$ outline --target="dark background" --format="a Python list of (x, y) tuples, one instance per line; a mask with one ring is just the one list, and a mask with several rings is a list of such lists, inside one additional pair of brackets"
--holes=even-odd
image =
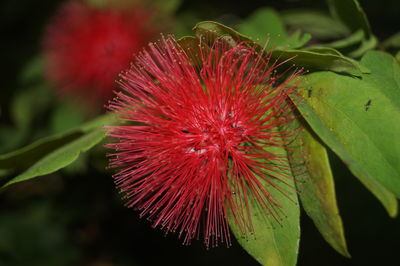
[[(174, 234), (163, 237), (163, 232), (157, 229), (152, 229), (147, 221), (140, 219), (134, 211), (124, 208), (114, 188), (110, 174), (99, 170), (93, 165), (89, 165), (86, 174), (75, 175), (60, 173), (17, 185), (0, 194), (0, 265), (36, 265), (40, 266), (73, 265), (83, 265), (87, 266), (136, 265), (259, 265), (236, 243), (229, 249), (224, 247), (206, 250), (201, 241), (194, 241), (190, 247), (183, 246)], [(390, 219), (380, 204), (343, 165), (335, 156), (331, 154), (332, 164), (334, 171), (338, 202), (352, 259), (343, 258), (326, 243), (306, 215), (302, 212), (302, 236), (300, 244), (299, 266), (318, 265), (400, 265), (400, 218)], [(0, 2), (0, 18), (1, 36), (0, 87), (2, 122), (7, 123), (7, 112), (11, 98), (18, 89), (18, 74), (25, 64), (40, 51), (40, 41), (46, 22), (62, 1), (48, 0), (26, 0), (22, 1), (4, 0)], [(244, 17), (259, 7), (268, 5), (278, 9), (297, 8), (313, 8), (326, 9), (324, 1), (316, 0), (234, 1), (184, 1), (177, 14), (193, 10), (201, 20), (219, 20), (228, 17)], [(400, 30), (400, 1), (371, 1), (361, 1), (370, 20), (374, 34), (381, 40)]]

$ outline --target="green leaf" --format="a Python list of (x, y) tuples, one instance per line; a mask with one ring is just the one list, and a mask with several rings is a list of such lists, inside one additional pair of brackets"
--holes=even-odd
[(102, 128), (106, 125), (114, 125), (118, 122), (115, 120), (116, 116), (116, 115), (112, 113), (108, 113), (98, 117), (90, 121), (85, 123), (79, 127), (80, 130), (84, 132), (88, 132), (91, 130), (97, 129), (98, 128)]
[(317, 52), (315, 53), (326, 54), (335, 55), (341, 57), (343, 57), (343, 53), (342, 55), (338, 50), (328, 47), (324, 46), (312, 46), (304, 49), (306, 51)]
[(321, 40), (342, 38), (346, 36), (350, 33), (348, 28), (338, 21), (333, 19), (328, 15), (324, 13), (317, 10), (299, 9), (295, 9), (281, 12), (282, 18), (285, 24), (292, 28), (302, 30), (303, 32), (310, 33), (313, 37)]
[(192, 35), (192, 25), (194, 25), (199, 21), (201, 21), (197, 12), (193, 10), (186, 10), (184, 11), (180, 11), (174, 16), (175, 20), (174, 19), (174, 24), (172, 27), (172, 31), (178, 38), (185, 36)]
[[(102, 128), (104, 124), (112, 124), (113, 114), (108, 114), (87, 123), (78, 128), (69, 131), (44, 138), (37, 141), (27, 146), (20, 149), (0, 156), (0, 169), (15, 171), (19, 171), (32, 166), (45, 157), (58, 149), (85, 137), (88, 134), (95, 130), (99, 131), (103, 131)], [(84, 149), (87, 146), (83, 146)]]
[(390, 51), (395, 57), (398, 62), (400, 62), (400, 32), (398, 32), (383, 42), (382, 47), (385, 49)]
[(42, 57), (41, 56), (37, 56), (29, 61), (27, 65), (24, 68), (19, 77), (21, 83), (25, 84), (35, 82), (37, 81), (41, 81), (43, 73), (44, 73), (44, 61)]
[(310, 49), (308, 50), (274, 50), (272, 54), (272, 58), (278, 58), (283, 61), (291, 58), (293, 58), (289, 61), (299, 67), (303, 67), (309, 71), (319, 71), (323, 70), (336, 72), (348, 74), (356, 76), (360, 76), (364, 73), (368, 73), (370, 71), (366, 67), (361, 65), (356, 61), (338, 54), (334, 54), (331, 50), (326, 50), (324, 51), (320, 49), (319, 51)]
[(182, 2), (182, 0), (153, 0), (152, 3), (153, 4), (160, 10), (167, 13), (174, 13), (180, 6)]
[(25, 143), (32, 133), (31, 128), (35, 126), (39, 119), (43, 120), (43, 117), (48, 113), (52, 97), (48, 85), (44, 83), (42, 76), (43, 72), (43, 62), (42, 57), (37, 56), (28, 62), (19, 75), (19, 85), (20, 87), (16, 92), (11, 101), (10, 108), (10, 117), (14, 126), (0, 125), (0, 142), (2, 143), (0, 146), (0, 153), (4, 153), (19, 147)]
[(345, 39), (329, 45), (330, 46), (341, 50), (345, 54), (351, 57), (358, 58), (360, 57), (368, 51), (374, 49), (377, 44), (377, 39), (371, 32), (370, 26), (366, 16), (358, 1), (356, 0), (328, 0), (329, 5), (331, 12), (336, 18), (344, 23), (353, 33), (352, 35)]
[[(284, 180), (288, 181), (288, 185), (280, 184), (275, 184), (289, 195), (284, 195), (275, 188), (269, 186), (267, 188), (277, 202), (282, 205), (281, 209), (286, 215), (277, 221), (270, 215), (261, 210), (251, 194), (249, 197), (251, 202), (250, 207), (252, 215), (252, 221), (255, 233), (251, 235), (244, 236), (243, 234), (235, 224), (234, 218), (230, 217), (230, 222), (231, 228), (238, 241), (245, 250), (261, 264), (267, 266), (292, 266), (296, 265), (300, 237), (299, 210), (299, 206), (293, 180)], [(281, 147), (280, 150), (270, 151), (286, 153)]]
[[(69, 175), (79, 175), (77, 174), (83, 175), (87, 172), (89, 164), (92, 165), (92, 162), (89, 163), (89, 158), (88, 153), (82, 153), (75, 161), (66, 166), (62, 169), (63, 173), (65, 173)], [(107, 164), (103, 164), (103, 168)], [(90, 150), (92, 151), (94, 148)]]
[[(386, 208), (391, 216), (395, 216), (397, 212), (397, 203), (395, 196), (400, 197), (400, 158), (399, 154), (400, 144), (396, 139), (400, 132), (400, 67), (393, 57), (385, 53), (373, 51), (366, 54), (362, 60), (362, 64), (371, 69), (371, 74), (363, 74), (361, 80), (328, 72), (313, 73), (305, 77), (305, 87), (310, 89), (302, 90), (303, 101), (297, 106), (304, 117), (321, 139), (345, 162), (356, 177), (374, 193)], [(312, 87), (311, 96), (309, 91)]]
[(8, 181), (3, 188), (15, 183), (20, 182), (44, 175), (49, 174), (69, 165), (77, 159), (81, 153), (87, 151), (102, 140), (105, 136), (104, 124), (111, 125), (115, 123), (113, 114), (108, 114), (94, 120), (66, 133), (43, 139), (24, 148), (14, 152), (0, 156), (0, 170), (4, 170), (3, 172), (19, 170), (24, 170), (22, 173)]
[[(363, 78), (365, 81), (372, 84), (378, 88), (380, 88), (380, 93), (385, 96), (387, 100), (391, 102), (395, 110), (396, 114), (400, 112), (400, 66), (398, 62), (390, 55), (386, 53), (378, 51), (369, 51), (361, 60), (361, 64), (365, 65), (372, 71), (371, 75), (364, 75)], [(394, 158), (400, 159), (398, 153), (394, 153)], [(392, 130), (399, 129), (400, 127), (390, 129)], [(383, 122), (386, 118), (382, 118)], [(387, 148), (391, 148), (388, 145)]]
[(191, 59), (194, 65), (201, 65), (202, 63), (200, 47), (200, 43), (199, 39), (191, 36), (186, 36), (181, 38), (177, 41), (181, 47), (185, 50), (187, 54)]
[(84, 117), (83, 111), (78, 106), (74, 104), (70, 101), (66, 100), (57, 104), (55, 109), (52, 114), (51, 119), (51, 128), (53, 133), (67, 132), (66, 131), (77, 127), (83, 123)]
[(270, 8), (260, 8), (252, 14), (243, 22), (237, 27), (238, 31), (242, 33), (247, 36), (250, 36), (253, 40), (257, 40), (258, 44), (264, 45), (269, 40), (269, 47), (273, 46), (271, 45), (278, 46), (282, 43), (288, 38), (286, 30), (284, 25), (278, 13), (274, 9)]
[(87, 151), (102, 140), (105, 136), (105, 131), (102, 129), (98, 129), (92, 131), (89, 133), (82, 136), (51, 152), (43, 157), (21, 174), (12, 179), (3, 186), (4, 188), (12, 184), (28, 180), (36, 177), (41, 176), (52, 173), (70, 164), (76, 160), (81, 153)]
[(249, 36), (259, 44), (263, 46), (267, 43), (266, 49), (269, 49), (273, 47), (282, 48), (293, 48), (291, 49), (299, 48), (305, 45), (311, 38), (311, 34), (301, 34), (301, 31), (297, 31), (289, 37), (283, 22), (278, 12), (273, 9), (269, 8), (261, 8), (256, 11), (248, 18), (238, 26), (238, 31), (245, 35)]
[(366, 39), (365, 36), (364, 31), (358, 30), (348, 37), (344, 39), (331, 43), (324, 45), (326, 46), (337, 49), (343, 53), (351, 57), (358, 58), (365, 54), (366, 52), (375, 48), (377, 44), (377, 40), (375, 36), (371, 35), (369, 39)]
[(297, 30), (284, 41), (280, 46), (281, 47), (285, 49), (290, 49), (288, 48), (295, 49), (300, 48), (304, 46), (310, 41), (312, 37), (311, 35), (307, 33), (303, 33), (299, 30)]
[[(273, 51), (272, 58), (282, 61), (292, 58), (291, 62), (310, 71), (319, 70), (326, 70), (358, 76), (361, 76), (362, 73), (368, 73), (368, 69), (352, 59), (345, 57), (338, 52), (336, 54), (332, 53), (333, 49), (329, 49), (329, 52), (324, 51), (300, 50), (294, 50), (278, 49)], [(247, 37), (222, 24), (210, 21), (205, 21), (197, 24), (193, 29), (194, 32), (197, 38), (204, 38), (204, 36), (208, 37), (211, 35), (224, 38), (230, 37), (233, 45), (241, 41), (250, 45), (254, 46), (254, 43)], [(260, 45), (258, 49), (263, 49)]]
[[(344, 256), (350, 257), (345, 240), (343, 225), (337, 205), (333, 178), (326, 148), (320, 142), (311, 130), (304, 126), (304, 129), (297, 135), (293, 144), (298, 147), (293, 147), (294, 153), (290, 154), (292, 158), (291, 163), (294, 169), (293, 173), (297, 181), (296, 185), (300, 193), (299, 195), (303, 207), (307, 214), (313, 221), (315, 225), (326, 241), (337, 251)], [(298, 158), (298, 153), (306, 155)]]
[(11, 115), (13, 120), (17, 127), (21, 128), (25, 127), (29, 127), (33, 120), (47, 111), (47, 110), (52, 99), (51, 94), (49, 88), (46, 84), (39, 84), (22, 90), (17, 94), (13, 100), (11, 107)]
[(369, 23), (365, 13), (357, 0), (328, 0), (328, 3), (332, 16), (337, 19), (347, 26), (352, 32), (355, 32), (361, 28), (364, 32), (367, 39), (371, 36), (371, 32)]
[(240, 41), (252, 43), (254, 42), (248, 37), (236, 31), (231, 28), (224, 25), (220, 23), (212, 21), (203, 21), (198, 23), (192, 29), (195, 34), (196, 37), (199, 38), (208, 37), (212, 34), (218, 37), (226, 37), (224, 36), (232, 37), (234, 41)]
[(30, 165), (34, 163), (37, 159), (45, 155), (55, 149), (65, 144), (78, 138), (84, 134), (78, 130), (73, 130), (68, 132), (51, 136), (41, 139), (26, 146), (18, 150), (8, 153), (0, 155), (0, 169), (6, 169), (14, 171), (25, 168)]
[(397, 33), (385, 40), (382, 44), (382, 46), (386, 49), (394, 48), (396, 49), (400, 49), (400, 32)]
[(323, 45), (336, 49), (341, 50), (351, 49), (355, 46), (362, 42), (362, 41), (365, 37), (365, 35), (364, 31), (360, 29), (356, 31), (349, 36), (343, 39), (327, 44)]
[(364, 39), (361, 43), (358, 48), (348, 53), (348, 56), (355, 58), (358, 58), (362, 56), (367, 52), (377, 47), (378, 41), (376, 37), (372, 35), (369, 39)]
[(5, 125), (0, 125), (0, 151), (1, 153), (5, 153), (10, 151), (20, 146), (21, 146), (24, 141), (28, 136), (28, 130), (25, 128), (20, 129), (13, 127)]

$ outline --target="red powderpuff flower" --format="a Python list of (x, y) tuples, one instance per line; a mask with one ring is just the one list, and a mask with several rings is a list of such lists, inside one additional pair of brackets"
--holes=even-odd
[(255, 49), (241, 44), (231, 47), (222, 41), (215, 41), (211, 48), (200, 44), (198, 52), (202, 65), (194, 64), (192, 53), (180, 46), (173, 37), (168, 37), (155, 44), (150, 44), (148, 50), (140, 53), (131, 68), (122, 74), (120, 83), (123, 90), (110, 105), (110, 109), (116, 112), (127, 124), (110, 127), (108, 134), (115, 141), (107, 146), (115, 150), (111, 157), (111, 167), (119, 169), (114, 177), (117, 186), (127, 200), (127, 206), (139, 210), (141, 215), (149, 218), (155, 227), (161, 227), (167, 232), (177, 232), (186, 245), (194, 238), (203, 237), (206, 245), (216, 246), (220, 242), (231, 243), (227, 216), (232, 216), (234, 221), (245, 234), (253, 231), (251, 219), (250, 197), (254, 198), (260, 207), (275, 218), (279, 218), (280, 205), (271, 194), (271, 188), (285, 193), (281, 186), (289, 177), (285, 174), (284, 157), (268, 151), (270, 147), (282, 147), (291, 132), (282, 132), (277, 129), (286, 124), (293, 118), (288, 97), (295, 89), (287, 83), (298, 74), (294, 72), (289, 79), (277, 84), (282, 75), (278, 76), (275, 71), (281, 64), (272, 61), (267, 54), (259, 55)]
[(59, 87), (61, 92), (78, 96), (83, 96), (92, 100), (103, 103), (112, 97), (113, 89), (115, 89), (115, 81), (119, 72), (128, 67), (134, 53), (138, 52), (154, 35), (157, 30), (149, 26), (152, 13), (138, 5), (108, 6), (101, 8), (96, 8), (82, 1), (72, 1), (66, 3), (55, 16), (48, 27), (44, 39), (44, 53), (47, 60), (47, 76), (50, 81)]

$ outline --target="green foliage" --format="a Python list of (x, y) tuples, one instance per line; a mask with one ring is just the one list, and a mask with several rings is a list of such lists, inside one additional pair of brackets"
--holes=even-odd
[(29, 127), (31, 122), (38, 116), (36, 115), (42, 114), (46, 110), (51, 99), (47, 85), (39, 85), (19, 93), (15, 98), (12, 105), (12, 111), (11, 115), (17, 127), (21, 128), (25, 128)]
[(12, 125), (0, 125), (0, 141), (3, 142), (0, 146), (0, 153), (7, 152), (17, 148), (27, 141), (32, 132), (35, 122), (43, 121), (43, 118), (49, 110), (49, 106), (51, 102), (52, 95), (48, 85), (42, 81), (43, 67), (43, 62), (41, 57), (35, 57), (28, 62), (19, 75), (19, 85), (21, 89), (17, 91), (10, 102), (9, 118), (12, 122)]
[(266, 49), (276, 48), (289, 49), (289, 48), (294, 49), (302, 47), (311, 39), (311, 34), (302, 34), (299, 30), (289, 36), (286, 30), (283, 22), (278, 12), (270, 8), (262, 8), (253, 13), (252, 15), (238, 26), (238, 31), (248, 36), (251, 36), (252, 39), (262, 46), (266, 46)]
[(382, 44), (382, 46), (387, 49), (393, 48), (396, 49), (400, 49), (400, 32), (399, 32), (386, 39)]
[(101, 141), (104, 137), (105, 133), (100, 130), (95, 130), (76, 139), (61, 147), (59, 147), (55, 150), (46, 155), (36, 162), (24, 172), (7, 182), (3, 187), (6, 187), (12, 184), (28, 180), (36, 177), (41, 176), (52, 173), (70, 164), (76, 160), (81, 153), (88, 150)]
[(83, 110), (81, 110), (70, 101), (59, 102), (52, 114), (50, 123), (52, 132), (54, 134), (68, 131), (68, 130), (79, 127), (84, 121), (83, 114), (82, 116)]
[(378, 43), (376, 37), (372, 34), (368, 20), (365, 13), (357, 0), (328, 0), (330, 10), (333, 17), (345, 24), (351, 31), (352, 35), (344, 39), (327, 46), (335, 47), (350, 57), (359, 58), (368, 51), (374, 49)]
[(83, 135), (83, 132), (73, 130), (62, 134), (58, 134), (53, 136), (46, 137), (28, 145), (20, 149), (6, 154), (0, 155), (0, 169), (15, 171), (25, 168), (30, 165), (34, 163), (37, 159), (45, 155), (58, 147), (63, 145)]
[[(238, 32), (221, 24), (209, 21), (197, 24), (194, 31), (198, 39), (207, 34), (227, 40), (234, 46), (237, 42), (251, 43), (250, 39), (256, 40), (261, 50), (268, 37), (276, 45), (272, 53), (272, 58), (277, 58), (282, 61), (287, 60), (314, 73), (307, 75), (300, 84), (305, 87), (301, 93), (303, 98), (298, 106), (303, 116), (318, 136), (306, 130), (299, 134), (294, 142), (306, 156), (299, 174), (293, 170), (303, 207), (325, 239), (342, 255), (349, 257), (342, 222), (337, 205), (333, 180), (326, 149), (316, 138), (320, 137), (325, 144), (338, 154), (353, 173), (383, 204), (391, 216), (397, 215), (397, 204), (396, 195), (399, 196), (400, 183), (399, 173), (396, 167), (400, 162), (396, 153), (399, 149), (394, 136), (400, 133), (397, 125), (400, 125), (397, 103), (395, 99), (399, 99), (398, 68), (393, 58), (378, 52), (367, 52), (376, 46), (377, 40), (371, 33), (364, 14), (357, 1), (352, 1), (348, 10), (341, 10), (346, 7), (341, 1), (331, 1), (331, 10), (336, 19), (327, 19), (331, 24), (344, 25), (342, 31), (344, 37), (345, 27), (354, 32), (343, 39), (327, 44), (316, 45), (300, 49), (286, 49), (280, 46), (290, 38), (277, 12), (271, 9), (262, 9), (256, 12), (246, 21), (238, 27)], [(253, 217), (261, 226), (255, 230), (262, 232), (263, 237), (247, 240), (234, 229), (242, 246), (261, 263), (268, 265), (292, 265), (291, 262), (281, 260), (279, 249), (286, 249), (286, 244), (269, 244), (261, 241), (274, 239), (270, 232), (270, 225), (265, 217), (259, 222), (259, 212), (254, 211)], [(360, 62), (343, 55), (340, 51), (351, 57), (359, 57), (366, 53)], [(262, 256), (267, 253), (272, 261), (266, 262)], [(385, 116), (384, 127), (380, 120)]]
[(27, 84), (35, 82), (40, 82), (44, 71), (44, 64), (42, 56), (38, 56), (33, 58), (29, 61), (21, 72), (19, 77), (19, 81), (23, 84)]
[(182, 0), (167, 0), (169, 1), (161, 0), (152, 0), (153, 4), (159, 9), (163, 11), (164, 12), (170, 13), (174, 13), (180, 6), (182, 2)]
[(323, 12), (317, 10), (299, 9), (294, 10), (288, 10), (282, 12), (282, 18), (285, 24), (289, 26), (290, 28), (299, 29), (307, 33), (311, 34), (312, 37), (321, 40), (328, 40), (342, 38), (346, 37), (350, 32), (348, 28), (344, 24), (339, 21), (334, 19), (328, 15)]
[[(381, 52), (369, 52), (362, 59), (361, 63), (372, 70), (371, 74), (363, 74), (362, 80), (327, 72), (320, 72), (311, 74), (304, 77), (306, 88), (302, 93), (304, 101), (298, 105), (299, 109), (304, 117), (318, 135), (331, 149), (337, 153), (350, 169), (382, 202), (391, 216), (395, 216), (397, 212), (397, 203), (395, 196), (400, 197), (400, 182), (398, 166), (399, 162), (398, 152), (400, 147), (396, 137), (400, 132), (400, 115), (399, 111), (400, 87), (400, 69), (398, 64), (391, 56)], [(311, 96), (308, 90), (312, 90)]]
[(279, 13), (274, 10), (270, 8), (261, 8), (254, 12), (250, 17), (245, 20), (238, 26), (237, 30), (243, 34), (251, 37), (259, 43), (264, 44), (268, 41), (271, 43), (270, 45), (278, 46), (288, 38), (283, 22), (280, 17)]
[(345, 38), (335, 41), (326, 45), (326, 46), (343, 51), (343, 50), (347, 50), (351, 51), (355, 47), (365, 38), (365, 34), (363, 30), (359, 29), (351, 34)]
[(400, 32), (398, 32), (387, 39), (382, 43), (382, 47), (393, 54), (397, 60), (398, 61), (400, 62)]
[(232, 38), (232, 41), (236, 41), (248, 43), (253, 43), (253, 41), (248, 37), (236, 31), (235, 30), (220, 23), (212, 21), (203, 21), (198, 23), (193, 27), (193, 31), (196, 37), (200, 39), (200, 38), (209, 37), (213, 35), (220, 38), (228, 37)]
[(370, 26), (366, 15), (358, 1), (359, 0), (327, 0), (332, 16), (343, 23), (345, 25), (353, 32), (357, 31), (357, 30), (361, 29), (365, 32), (367, 39), (371, 34)]
[(76, 129), (49, 137), (40, 140), (19, 150), (4, 155), (0, 155), (0, 169), (11, 171), (19, 171), (24, 170), (20, 174), (14, 177), (6, 183), (3, 187), (19, 182), (52, 173), (70, 164), (76, 160), (81, 153), (87, 151), (102, 140), (105, 136), (105, 130), (103, 126), (113, 124), (113, 115), (106, 115), (90, 122)]
[(324, 49), (316, 50), (309, 49), (307, 50), (275, 50), (272, 54), (274, 58), (278, 58), (282, 60), (292, 59), (289, 61), (299, 67), (305, 68), (309, 71), (320, 71), (324, 70), (347, 74), (355, 76), (360, 76), (364, 73), (369, 72), (368, 68), (361, 65), (356, 61), (344, 56), (339, 53), (333, 54), (332, 50), (328, 50)]
[[(299, 196), (303, 207), (307, 214), (312, 220), (324, 238), (333, 248), (346, 257), (350, 257), (347, 247), (342, 222), (337, 205), (333, 177), (330, 166), (327, 151), (323, 144), (319, 141), (315, 135), (309, 128), (302, 125), (304, 123), (295, 123), (304, 128), (296, 137), (291, 150), (296, 151), (291, 154), (291, 162), (293, 170), (293, 174), (296, 179), (296, 185), (299, 192)], [(298, 156), (300, 154), (305, 156)]]
[[(368, 72), (367, 68), (360, 65), (359, 63), (352, 59), (344, 56), (337, 52), (333, 49), (307, 50), (277, 49), (272, 52), (271, 57), (280, 61), (285, 61), (289, 59), (294, 64), (299, 67), (303, 67), (309, 71), (328, 70), (336, 72), (359, 76), (363, 73)], [(228, 27), (216, 22), (206, 21), (197, 24), (193, 29), (196, 36), (199, 37), (214, 34), (219, 37), (225, 38), (228, 37), (232, 38), (233, 43), (241, 41), (253, 45), (249, 37), (243, 35)], [(259, 49), (262, 49), (261, 45)]]

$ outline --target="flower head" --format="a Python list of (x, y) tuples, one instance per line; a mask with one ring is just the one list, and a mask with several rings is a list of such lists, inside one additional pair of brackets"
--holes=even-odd
[[(183, 47), (171, 36), (155, 44), (150, 44), (149, 48), (140, 54), (130, 69), (122, 74), (120, 83), (123, 90), (110, 105), (110, 109), (118, 113), (128, 124), (110, 127), (109, 134), (115, 141), (108, 146), (115, 150), (111, 157), (111, 167), (119, 168), (114, 180), (127, 200), (127, 205), (140, 211), (141, 216), (147, 216), (153, 223), (154, 227), (161, 227), (167, 232), (177, 232), (186, 245), (194, 238), (203, 237), (206, 245), (216, 246), (220, 241), (230, 244), (228, 216), (232, 216), (235, 222), (243, 232), (252, 231), (250, 197), (254, 198), (258, 205), (271, 215), (276, 216), (280, 205), (270, 193), (270, 189), (279, 189), (278, 182), (284, 182), (287, 177), (283, 172), (282, 155), (271, 152), (267, 148), (284, 146), (284, 140), (290, 132), (281, 132), (279, 128), (290, 121), (291, 106), (288, 95), (295, 89), (284, 81), (276, 84), (281, 77), (274, 74), (279, 65), (262, 52), (257, 53), (256, 49), (243, 44), (232, 47), (223, 41), (216, 40), (211, 47), (200, 43), (196, 53)], [(192, 60), (197, 55), (201, 60)]]
[(133, 55), (141, 49), (154, 36), (156, 29), (150, 27), (151, 12), (140, 5), (114, 6), (108, 5), (102, 8), (94, 7), (83, 1), (73, 0), (62, 6), (49, 25), (44, 38), (44, 53), (46, 58), (48, 79), (57, 86), (63, 94), (67, 93), (76, 96), (83, 96), (87, 99), (102, 103), (111, 98), (116, 85), (115, 81), (122, 70), (128, 68)]

